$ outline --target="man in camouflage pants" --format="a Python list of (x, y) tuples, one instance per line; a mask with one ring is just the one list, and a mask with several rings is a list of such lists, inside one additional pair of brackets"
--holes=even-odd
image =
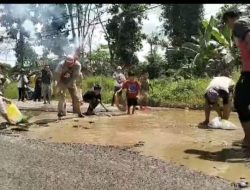
[(66, 100), (65, 102), (66, 94), (66, 90), (68, 90), (72, 99), (73, 107), (73, 112), (78, 114), (79, 117), (84, 117), (82, 113), (81, 112), (80, 105), (80, 101), (77, 92), (76, 82), (78, 78), (80, 75), (81, 70), (81, 66), (79, 62), (72, 56), (67, 56), (66, 60), (59, 64), (56, 70), (56, 75), (57, 85), (59, 89), (59, 93), (58, 112), (58, 117), (61, 118), (62, 116), (66, 116)]

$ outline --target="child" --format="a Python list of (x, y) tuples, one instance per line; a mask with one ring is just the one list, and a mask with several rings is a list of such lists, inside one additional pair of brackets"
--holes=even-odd
[(15, 124), (14, 122), (10, 120), (7, 114), (7, 112), (5, 102), (9, 104), (11, 103), (11, 101), (4, 97), (3, 96), (2, 92), (0, 90), (0, 112), (3, 118), (10, 124)]
[(148, 103), (149, 91), (151, 87), (151, 90), (153, 90), (152, 86), (149, 81), (149, 76), (148, 72), (147, 72), (143, 74), (140, 79), (141, 88), (140, 93), (141, 98), (140, 107), (141, 110), (145, 109)]
[(86, 113), (86, 115), (95, 115), (94, 110), (98, 105), (100, 103), (106, 111), (108, 111), (102, 103), (101, 98), (101, 87), (99, 85), (95, 85), (94, 88), (94, 90), (87, 91), (83, 96), (83, 101), (89, 103), (89, 105), (88, 109)]
[(123, 85), (122, 89), (126, 89), (127, 103), (127, 114), (130, 114), (130, 107), (133, 106), (132, 113), (133, 115), (137, 105), (137, 97), (140, 90), (140, 86), (138, 82), (136, 81), (135, 80), (135, 75), (132, 71), (128, 72), (128, 79)]

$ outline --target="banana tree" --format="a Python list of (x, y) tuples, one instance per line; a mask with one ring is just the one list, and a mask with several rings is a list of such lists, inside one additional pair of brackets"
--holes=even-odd
[[(234, 48), (231, 39), (231, 32), (229, 28), (225, 28), (221, 33), (215, 25), (215, 20), (212, 16), (209, 21), (203, 21), (204, 32), (199, 34), (199, 38), (192, 38), (192, 42), (187, 42), (182, 45), (182, 49), (188, 54), (194, 58), (190, 65), (192, 72), (203, 74), (204, 72), (210, 75), (215, 75), (221, 74), (228, 75), (228, 72), (222, 73), (219, 63), (220, 64), (224, 65), (223, 68), (230, 64), (234, 59), (231, 52)], [(211, 67), (213, 64), (214, 69), (216, 72), (211, 71)], [(232, 68), (226, 70), (231, 72)]]

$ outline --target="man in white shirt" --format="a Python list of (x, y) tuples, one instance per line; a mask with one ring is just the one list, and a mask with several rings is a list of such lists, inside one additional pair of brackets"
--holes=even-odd
[[(235, 84), (233, 80), (227, 77), (222, 76), (220, 77), (214, 77), (206, 89), (206, 92), (204, 96), (205, 100), (205, 120), (202, 124), (207, 125), (209, 123), (209, 119), (211, 110), (215, 110), (222, 119), (224, 119), (228, 120), (229, 118), (232, 106), (232, 101), (234, 90)], [(221, 98), (223, 102), (222, 108), (219, 104), (219, 99)]]
[(19, 74), (17, 78), (18, 84), (18, 90), (19, 94), (18, 101), (24, 101), (25, 95), (25, 90), (29, 81), (28, 80), (27, 76), (25, 74), (23, 69), (21, 69), (20, 74), (20, 76)]
[[(113, 79), (115, 79), (114, 92), (112, 100), (112, 102), (111, 106), (115, 105), (114, 104), (115, 96), (116, 92), (120, 90), (121, 89), (123, 84), (126, 80), (125, 76), (122, 72), (122, 67), (120, 66), (118, 66), (116, 71), (115, 71), (113, 75)], [(122, 93), (122, 91), (120, 91), (119, 95), (123, 94)]]

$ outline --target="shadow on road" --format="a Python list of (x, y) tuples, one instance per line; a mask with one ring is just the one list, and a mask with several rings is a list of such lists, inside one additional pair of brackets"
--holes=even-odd
[(184, 152), (188, 154), (192, 154), (199, 155), (199, 158), (205, 160), (222, 162), (237, 163), (243, 163), (250, 162), (250, 153), (249, 149), (239, 148), (226, 148), (219, 151), (213, 152), (201, 150), (193, 149), (188, 149), (184, 151)]

